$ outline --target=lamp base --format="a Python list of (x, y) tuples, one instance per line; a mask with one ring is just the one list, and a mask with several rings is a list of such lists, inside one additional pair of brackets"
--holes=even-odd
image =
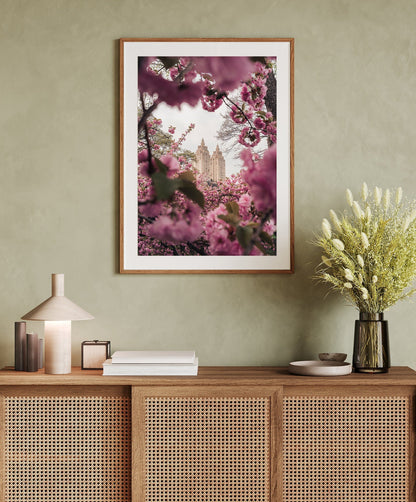
[(71, 321), (45, 321), (45, 328), (44, 332), (45, 344), (45, 373), (50, 374), (66, 374), (71, 373)]

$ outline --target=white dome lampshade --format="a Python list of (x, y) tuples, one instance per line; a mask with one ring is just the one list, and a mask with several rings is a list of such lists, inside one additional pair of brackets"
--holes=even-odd
[(22, 317), (23, 320), (28, 320), (45, 321), (45, 373), (54, 374), (66, 374), (71, 372), (71, 320), (90, 320), (95, 318), (64, 296), (64, 274), (52, 274), (52, 296)]

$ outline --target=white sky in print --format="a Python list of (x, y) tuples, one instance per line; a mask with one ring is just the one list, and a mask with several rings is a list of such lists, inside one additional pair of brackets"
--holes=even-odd
[[(203, 109), (199, 101), (198, 106), (192, 107), (187, 104), (182, 104), (181, 109), (169, 106), (164, 103), (159, 104), (153, 115), (162, 120), (162, 127), (166, 132), (170, 125), (177, 127), (173, 138), (178, 139), (191, 123), (195, 123), (195, 128), (191, 131), (182, 145), (183, 148), (195, 152), (203, 139), (211, 155), (218, 144), (221, 150), (223, 149), (221, 143), (217, 138), (217, 133), (223, 121), (221, 114), (228, 110), (224, 104), (213, 112), (209, 112)], [(242, 162), (239, 158), (235, 159), (235, 152), (231, 151), (228, 155), (223, 151), (226, 165), (226, 175), (229, 176), (240, 171), (243, 166)], [(264, 148), (264, 144), (260, 143), (259, 146)]]

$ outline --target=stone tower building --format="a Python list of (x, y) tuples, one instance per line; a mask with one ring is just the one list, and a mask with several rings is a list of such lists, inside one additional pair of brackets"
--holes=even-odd
[(209, 179), (213, 178), (212, 177), (211, 168), (211, 159), (208, 148), (205, 143), (203, 138), (200, 145), (199, 145), (195, 154), (196, 159), (194, 162), (194, 166), (198, 171)]
[(225, 179), (226, 175), (225, 174), (225, 160), (220, 149), (217, 144), (216, 149), (212, 155), (211, 160), (211, 166), (213, 178), (212, 179), (216, 181)]
[(217, 145), (216, 149), (211, 156), (203, 138), (195, 154), (196, 158), (194, 162), (194, 167), (209, 180), (216, 181), (222, 180), (226, 178), (225, 169), (225, 161), (221, 151)]

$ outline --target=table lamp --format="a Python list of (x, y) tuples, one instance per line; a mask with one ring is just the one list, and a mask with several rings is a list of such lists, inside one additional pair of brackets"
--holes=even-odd
[(64, 274), (52, 274), (52, 296), (22, 317), (23, 320), (28, 320), (45, 321), (44, 338), (45, 336), (45, 373), (52, 374), (64, 374), (71, 373), (71, 320), (92, 320), (94, 317), (64, 296)]

